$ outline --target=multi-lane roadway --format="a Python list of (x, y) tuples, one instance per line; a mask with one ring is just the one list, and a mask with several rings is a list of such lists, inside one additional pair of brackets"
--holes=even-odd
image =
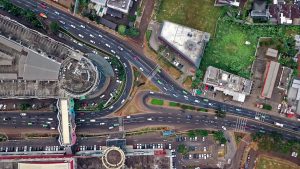
[[(288, 120), (274, 116), (266, 115), (247, 109), (211, 100), (204, 101), (202, 97), (195, 96), (185, 91), (176, 83), (163, 71), (159, 70), (159, 66), (143, 55), (134, 51), (130, 44), (124, 42), (116, 37), (105, 32), (92, 25), (86, 23), (68, 13), (61, 11), (50, 6), (44, 9), (39, 6), (40, 1), (32, 0), (12, 0), (13, 3), (24, 8), (34, 9), (38, 12), (43, 12), (47, 13), (48, 19), (52, 21), (57, 21), (61, 26), (79, 39), (85, 42), (98, 47), (114, 55), (118, 55), (121, 59), (127, 60), (136, 67), (158, 87), (162, 90), (164, 94), (155, 93), (154, 97), (165, 98), (183, 103), (214, 109), (221, 109), (235, 115), (253, 119), (257, 116), (261, 117), (261, 122), (272, 124), (275, 122), (279, 122), (284, 124), (283, 129), (293, 130), (299, 134), (298, 130), (300, 125), (299, 122)], [(120, 105), (116, 105), (113, 109), (95, 113), (95, 118), (100, 118), (116, 110)], [(273, 126), (274, 130), (280, 130), (280, 128)]]

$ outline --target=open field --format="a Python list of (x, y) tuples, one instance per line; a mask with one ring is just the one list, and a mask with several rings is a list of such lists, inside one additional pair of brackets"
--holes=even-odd
[[(206, 48), (200, 67), (201, 70), (205, 71), (207, 67), (211, 65), (224, 70), (241, 76), (246, 78), (250, 78), (251, 74), (250, 69), (253, 62), (255, 58), (255, 53), (257, 42), (260, 37), (271, 37), (275, 39), (287, 42), (296, 34), (300, 34), (300, 28), (296, 26), (287, 26), (283, 25), (273, 26), (263, 26), (261, 25), (257, 26), (245, 25), (233, 22), (229, 17), (225, 16), (218, 20), (218, 27), (216, 33), (216, 37), (209, 42)], [(295, 50), (288, 47), (288, 46), (284, 49), (290, 50)]]
[(164, 21), (162, 20), (167, 20), (190, 27), (194, 28), (199, 30), (208, 32), (212, 34), (214, 33), (216, 23), (218, 18), (223, 12), (222, 8), (220, 7), (213, 7), (214, 1), (215, 0), (201, 0), (201, 2), (198, 0), (161, 0), (161, 2), (157, 15), (157, 20), (160, 22)]
[(298, 166), (295, 164), (288, 161), (277, 158), (270, 157), (264, 156), (260, 156), (257, 161), (256, 168), (257, 169), (300, 169), (300, 166)]

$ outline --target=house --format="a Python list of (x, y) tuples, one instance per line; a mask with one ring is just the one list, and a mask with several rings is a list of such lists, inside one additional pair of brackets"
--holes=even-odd
[(246, 96), (250, 95), (251, 90), (253, 82), (252, 81), (236, 75), (230, 73), (214, 67), (210, 66), (209, 66), (206, 71), (203, 83), (210, 86), (213, 86), (215, 91), (220, 91), (224, 93), (225, 95), (229, 95), (233, 97), (233, 100), (241, 102), (245, 101)]
[(214, 6), (223, 6), (227, 5), (239, 7), (240, 5), (240, 0), (215, 0), (215, 2)]
[(283, 0), (274, 0), (273, 5), (272, 3), (269, 7), (270, 16), (270, 20), (272, 23), (279, 24), (289, 24), (300, 25), (300, 3), (298, 2), (293, 3), (295, 4), (288, 4)]
[(133, 1), (131, 0), (108, 0), (107, 3), (107, 7), (113, 9), (117, 11), (119, 11), (125, 14), (128, 14), (129, 12), (130, 7), (132, 7), (133, 3)]
[(265, 20), (265, 21), (269, 20), (270, 15), (269, 10), (267, 6), (267, 2), (264, 0), (255, 0), (253, 3), (253, 7), (251, 12), (250, 15), (253, 19), (258, 20)]

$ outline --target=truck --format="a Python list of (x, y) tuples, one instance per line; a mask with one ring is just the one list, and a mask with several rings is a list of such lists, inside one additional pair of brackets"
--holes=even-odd
[(44, 13), (40, 13), (39, 16), (45, 19), (47, 19), (47, 15)]
[(283, 124), (276, 122), (274, 122), (274, 126), (275, 125), (279, 127), (283, 127)]

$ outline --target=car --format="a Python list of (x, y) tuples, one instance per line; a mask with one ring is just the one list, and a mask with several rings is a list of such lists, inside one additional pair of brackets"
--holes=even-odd
[(208, 103), (209, 107), (210, 106), (214, 105), (212, 103)]
[(28, 114), (24, 113), (20, 113), (21, 116), (26, 116)]
[(57, 129), (54, 127), (49, 128), (52, 130), (53, 130)]
[(84, 25), (80, 25), (80, 27), (85, 28), (85, 26)]
[(65, 22), (61, 20), (58, 21), (62, 24), (65, 24)]
[(108, 108), (111, 109), (109, 110), (113, 109), (114, 106), (112, 106)]
[(102, 38), (103, 36), (99, 34), (98, 36)]
[(108, 128), (110, 130), (114, 128), (115, 127), (111, 126)]
[(278, 110), (280, 110), (282, 105), (280, 103), (278, 106)]
[(189, 154), (189, 159), (192, 159), (193, 157), (193, 155), (191, 154)]
[(178, 95), (174, 94), (173, 95), (174, 97), (178, 97)]
[(120, 46), (118, 46), (118, 49), (122, 51), (123, 51), (123, 48)]
[(94, 54), (98, 54), (98, 52), (94, 50), (92, 51)]
[(113, 50), (111, 50), (111, 53), (115, 54), (117, 53)]
[(83, 46), (83, 44), (82, 43), (78, 43), (79, 46)]
[(75, 26), (71, 24), (70, 26), (73, 28), (77, 28)]
[(196, 103), (200, 103), (200, 101), (199, 100), (195, 100)]
[(226, 131), (226, 127), (224, 126), (222, 126), (222, 129)]
[(59, 12), (55, 11), (53, 12), (57, 15), (61, 14)]
[(84, 38), (84, 36), (80, 34), (77, 35), (81, 38)]
[(108, 48), (112, 47), (108, 44), (105, 44), (105, 46), (107, 46)]
[(86, 120), (84, 119), (80, 119), (80, 122), (84, 122)]
[(7, 121), (12, 119), (9, 117), (5, 117), (4, 116), (3, 121)]
[(105, 125), (105, 123), (103, 122), (101, 122), (100, 125)]
[(203, 148), (204, 150), (205, 153), (207, 150), (207, 148), (206, 147)]
[(3, 105), (4, 104), (0, 104), (0, 109), (2, 109)]
[(142, 71), (143, 71), (143, 68), (140, 67), (139, 69)]
[(94, 38), (94, 37), (91, 33), (89, 36), (93, 38)]
[(50, 121), (54, 119), (52, 118), (48, 118), (49, 121), (50, 119)]
[(155, 93), (151, 91), (148, 93), (153, 94)]
[(89, 41), (94, 44), (95, 44), (95, 41), (91, 40)]
[(5, 110), (7, 105), (5, 103), (3, 106), (3, 110)]
[(192, 119), (192, 115), (187, 115), (186, 118), (187, 119), (189, 120)]
[(96, 122), (96, 120), (95, 119), (91, 119), (90, 122)]
[(124, 98), (121, 102), (122, 105), (125, 101), (125, 100)]
[(100, 96), (100, 98), (104, 98), (106, 96), (104, 94)]
[(131, 116), (126, 116), (127, 119), (131, 118)]
[(236, 111), (240, 111), (242, 110), (237, 108)]
[(148, 121), (152, 121), (154, 119), (151, 118), (147, 118)]
[(185, 100), (188, 100), (188, 98), (185, 94), (184, 96)]
[(172, 148), (172, 145), (170, 144), (169, 143), (168, 147), (171, 151)]
[(42, 2), (40, 5), (41, 8), (46, 9), (47, 7), (45, 3), (43, 4)]
[(202, 139), (203, 143), (205, 141), (205, 137), (203, 137)]

